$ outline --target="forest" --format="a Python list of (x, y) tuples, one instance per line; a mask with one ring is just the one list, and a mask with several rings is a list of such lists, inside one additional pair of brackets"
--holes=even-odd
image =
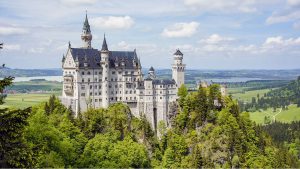
[(279, 88), (270, 91), (266, 93), (262, 96), (257, 95), (257, 97), (253, 97), (251, 103), (243, 104), (239, 104), (244, 106), (241, 106), (241, 110), (244, 111), (255, 111), (259, 109), (261, 109), (265, 110), (270, 107), (274, 109), (278, 108), (287, 109), (290, 104), (297, 104), (298, 107), (300, 107), (300, 77), (297, 78), (297, 79)]
[[(112, 104), (106, 109), (91, 109), (78, 115), (75, 119), (70, 108), (64, 107), (55, 96), (51, 96), (48, 101), (35, 106), (24, 109), (0, 109), (0, 167), (35, 168), (50, 168), (54, 167), (75, 168), (87, 168), (91, 167), (104, 168), (212, 168), (220, 167), (225, 168), (299, 168), (299, 147), (284, 144), (280, 144), (272, 139), (273, 135), (251, 121), (247, 112), (240, 112), (238, 103), (229, 96), (224, 98), (219, 91), (219, 85), (214, 84), (207, 88), (200, 87), (196, 92), (189, 92), (185, 86), (180, 87), (178, 93), (179, 98), (174, 109), (170, 124), (160, 123), (156, 132), (152, 129), (144, 117), (139, 119), (133, 116), (127, 106), (121, 103)], [(9, 78), (0, 81), (0, 92), (12, 82)], [(2, 105), (4, 100), (3, 96), (0, 100)]]

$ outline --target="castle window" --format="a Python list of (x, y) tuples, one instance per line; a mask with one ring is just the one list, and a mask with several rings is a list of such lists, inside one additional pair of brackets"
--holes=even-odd
[(132, 100), (132, 97), (130, 97), (130, 100)]
[(113, 78), (111, 78), (111, 81), (113, 81)]
[(101, 85), (99, 85), (99, 89), (101, 89)]
[(117, 81), (117, 78), (115, 78), (115, 81)]
[(136, 97), (134, 97), (134, 100), (136, 100)]
[(130, 94), (132, 94), (132, 91), (130, 89)]
[(85, 90), (85, 85), (82, 85), (81, 88), (83, 90)]
[(115, 88), (118, 88), (118, 85), (115, 85)]
[(129, 72), (125, 71), (125, 75), (129, 74), (127, 73)]
[(81, 96), (85, 96), (85, 93), (81, 93)]
[(98, 99), (95, 99), (95, 102), (98, 102)]
[(120, 93), (121, 95), (121, 90)]
[(132, 76), (134, 73), (134, 71), (131, 71)]
[(101, 95), (101, 92), (99, 92), (99, 95)]
[(97, 78), (95, 78), (94, 81), (97, 82)]
[(113, 94), (113, 91), (111, 91), (111, 94)]
[(125, 94), (128, 94), (128, 91), (125, 91)]
[(121, 102), (122, 98), (121, 96), (119, 100), (120, 100)]
[(97, 85), (95, 85), (94, 88), (97, 89)]
[(92, 92), (90, 92), (90, 97), (92, 94)]
[(162, 99), (162, 97), (159, 98)]
[(127, 96), (126, 99), (127, 100), (128, 100)]
[(91, 74), (89, 70), (87, 73), (89, 76)]
[(90, 82), (90, 78), (88, 78), (88, 82)]
[(160, 94), (162, 94), (162, 91), (160, 91)]
[(115, 98), (116, 102), (118, 99), (116, 96)]
[(102, 75), (102, 72), (99, 72), (99, 75)]
[(136, 91), (134, 89), (134, 94), (136, 94)]
[(97, 92), (95, 92), (95, 97), (97, 94)]
[(117, 73), (122, 74), (122, 72), (120, 71)]
[(115, 74), (115, 71), (112, 71), (112, 74)]
[(109, 85), (109, 89), (110, 88), (113, 86)]
[(84, 71), (82, 71), (81, 74), (84, 75)]
[(82, 82), (84, 82), (84, 79), (82, 79)]
[(97, 75), (97, 71), (95, 71), (95, 75)]
[(122, 84), (120, 84), (119, 87), (122, 88)]
[(115, 93), (118, 94), (117, 90)]
[(92, 89), (92, 85), (90, 85), (90, 89)]

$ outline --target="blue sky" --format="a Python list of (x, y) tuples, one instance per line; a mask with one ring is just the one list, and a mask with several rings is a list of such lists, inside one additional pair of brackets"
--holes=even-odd
[(30, 0), (24, 1), (14, 0), (0, 0), (0, 41), (4, 43), (4, 49), (0, 51), (0, 60), (13, 68), (61, 68), (61, 59), (67, 48), (67, 44), (70, 40), (73, 47), (81, 47), (82, 43), (80, 37), (86, 9), (87, 10), (93, 36), (92, 48), (100, 48), (105, 32), (110, 50), (132, 50), (136, 48), (144, 69), (153, 66), (157, 68), (170, 68), (174, 51), (178, 48), (184, 53), (184, 61), (189, 69), (287, 69), (300, 68), (300, 0), (153, 0), (149, 1), (135, 0)]

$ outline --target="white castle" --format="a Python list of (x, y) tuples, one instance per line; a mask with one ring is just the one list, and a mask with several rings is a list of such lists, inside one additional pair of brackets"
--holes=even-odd
[(174, 58), (172, 66), (172, 79), (157, 79), (154, 68), (150, 67), (147, 77), (143, 76), (140, 60), (137, 56), (136, 50), (132, 51), (109, 51), (105, 36), (104, 37), (101, 50), (92, 48), (92, 36), (90, 26), (86, 15), (81, 36), (83, 46), (79, 48), (73, 48), (70, 43), (67, 51), (62, 60), (63, 78), (63, 88), (61, 100), (64, 105), (72, 108), (76, 116), (80, 113), (86, 111), (89, 107), (94, 108), (107, 108), (110, 104), (118, 102), (126, 103), (129, 107), (133, 115), (137, 117), (145, 116), (155, 130), (161, 120), (168, 124), (168, 115), (171, 103), (177, 100), (177, 90), (184, 82), (184, 78), (185, 64), (182, 63), (183, 55), (178, 48), (174, 54)]

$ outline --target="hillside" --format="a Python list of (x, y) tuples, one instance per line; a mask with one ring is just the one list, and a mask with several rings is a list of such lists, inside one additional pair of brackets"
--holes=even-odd
[[(208, 88), (200, 88), (197, 92), (188, 93), (186, 88), (182, 87), (179, 92), (180, 98), (171, 118), (170, 124), (159, 123), (158, 131), (158, 138), (144, 117), (138, 119), (132, 116), (128, 107), (120, 103), (110, 105), (108, 109), (91, 109), (74, 119), (69, 109), (63, 106), (55, 97), (51, 97), (48, 102), (35, 106), (31, 109), (19, 110), (0, 109), (0, 113), (3, 124), (15, 122), (13, 126), (5, 125), (0, 126), (1, 142), (1, 151), (14, 156), (5, 155), (0, 166), (13, 167), (64, 168), (68, 167), (83, 168), (91, 167), (96, 168), (199, 168), (278, 168), (299, 167), (299, 161), (296, 154), (289, 152), (289, 147), (276, 146), (264, 132), (249, 119), (249, 113), (239, 113), (237, 104), (228, 97), (223, 98), (218, 91), (219, 85), (213, 85)], [(14, 139), (20, 143), (12, 148), (6, 145)], [(219, 100), (218, 106), (214, 105), (215, 99)]]

